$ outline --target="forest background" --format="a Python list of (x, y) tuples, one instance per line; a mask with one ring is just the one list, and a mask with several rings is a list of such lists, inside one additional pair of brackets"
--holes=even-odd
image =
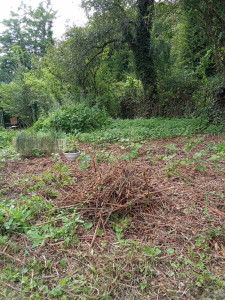
[(11, 12), (11, 18), (3, 21), (6, 30), (0, 35), (0, 104), (7, 115), (19, 117), (25, 126), (31, 126), (39, 119), (38, 127), (42, 127), (56, 111), (70, 111), (75, 106), (92, 108), (92, 115), (103, 110), (107, 116), (115, 118), (130, 118), (159, 116), (166, 117), (193, 117), (202, 116), (210, 122), (216, 122), (224, 118), (225, 100), (225, 8), (222, 0), (176, 0), (155, 2), (154, 0), (98, 0), (94, 1), (82, 0), (82, 6), (88, 17), (87, 25), (82, 27), (74, 26), (68, 29), (62, 38), (58, 40), (53, 39), (52, 27), (56, 14), (49, 0), (41, 2), (35, 10), (21, 3), (18, 12)]

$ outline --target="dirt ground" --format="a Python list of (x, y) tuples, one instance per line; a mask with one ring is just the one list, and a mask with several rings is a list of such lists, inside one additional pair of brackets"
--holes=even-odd
[[(120, 286), (120, 292), (116, 292), (105, 287), (112, 299), (117, 299), (119, 293), (127, 299), (208, 299), (201, 287), (191, 288), (186, 284), (191, 278), (181, 280), (176, 270), (174, 278), (167, 275), (171, 264), (175, 264), (180, 256), (189, 257), (190, 253), (205, 253), (206, 244), (211, 255), (206, 267), (216, 276), (223, 276), (225, 272), (224, 264), (225, 254), (224, 224), (225, 218), (225, 160), (218, 155), (213, 149), (219, 143), (224, 142), (224, 137), (218, 136), (197, 136), (190, 138), (176, 138), (168, 140), (148, 141), (140, 145), (140, 149), (135, 152), (135, 145), (108, 145), (104, 147), (80, 144), (80, 149), (85, 155), (75, 162), (68, 162), (63, 155), (56, 159), (49, 157), (31, 158), (18, 161), (1, 162), (2, 179), (0, 185), (4, 198), (11, 199), (19, 198), (21, 194), (29, 196), (33, 194), (40, 196), (48, 202), (54, 202), (54, 211), (61, 211), (71, 208), (76, 208), (79, 214), (86, 223), (92, 222), (93, 226), (90, 230), (80, 229), (76, 233), (80, 243), (67, 249), (63, 249), (61, 241), (49, 243), (34, 249), (28, 247), (30, 255), (40, 259), (44, 252), (45, 257), (56, 257), (66, 253), (72, 269), (80, 264), (74, 257), (77, 251), (88, 251), (93, 248), (96, 255), (86, 255), (87, 261), (100, 266), (104, 263), (100, 258), (106, 251), (111, 256), (120, 257), (120, 261), (124, 261), (123, 268), (131, 270), (135, 275), (134, 265), (131, 261), (125, 263), (126, 253), (120, 252), (116, 253), (115, 246), (118, 241), (114, 224), (117, 220), (129, 218), (129, 227), (123, 222), (119, 224), (123, 233), (123, 240), (132, 240), (144, 245), (151, 244), (151, 247), (159, 247), (163, 253), (158, 258), (156, 266), (157, 274), (155, 278), (151, 280), (152, 291), (141, 295), (131, 278), (121, 278), (117, 272), (115, 280)], [(53, 182), (45, 180), (45, 184), (35, 191), (32, 187), (37, 185), (44, 174), (54, 172), (57, 182), (64, 179), (65, 173), (62, 166), (68, 166), (70, 181), (59, 186)], [(6, 250), (4, 245), (0, 246), (0, 251), (12, 255), (21, 262), (23, 251), (19, 251), (16, 255), (12, 253), (9, 245)], [(35, 226), (48, 222), (44, 215), (40, 215)], [(215, 228), (221, 228), (220, 234), (209, 236), (210, 231), (215, 233)], [(101, 296), (91, 295), (96, 299), (101, 299)], [(222, 299), (221, 292), (216, 299)], [(204, 242), (201, 243), (200, 237), (204, 237)], [(99, 230), (103, 231), (101, 235), (97, 234)], [(68, 291), (67, 296), (73, 298)], [(18, 241), (16, 235), (13, 240)]]

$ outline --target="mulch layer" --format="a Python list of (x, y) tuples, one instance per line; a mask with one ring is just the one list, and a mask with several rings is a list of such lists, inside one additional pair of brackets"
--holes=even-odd
[[(225, 220), (225, 178), (224, 174), (225, 166), (225, 159), (217, 161), (210, 159), (215, 153), (210, 149), (219, 142), (224, 142), (224, 137), (218, 136), (202, 136), (202, 141), (194, 143), (189, 152), (185, 151), (185, 146), (191, 138), (174, 138), (169, 140), (148, 141), (144, 142), (138, 156), (132, 160), (120, 159), (132, 150), (121, 145), (108, 145), (103, 149), (108, 154), (100, 159), (103, 147), (80, 144), (80, 150), (90, 156), (89, 165), (84, 171), (80, 167), (81, 159), (74, 162), (68, 162), (62, 154), (60, 157), (61, 163), (69, 168), (71, 177), (74, 183), (53, 187), (59, 194), (53, 199), (49, 199), (46, 188), (40, 188), (36, 194), (55, 204), (54, 211), (61, 211), (71, 208), (77, 208), (77, 212), (86, 223), (93, 222), (93, 227), (88, 231), (80, 229), (77, 234), (80, 244), (64, 251), (61, 247), (62, 242), (52, 242), (44, 246), (34, 249), (29, 248), (30, 254), (40, 260), (40, 256), (52, 257), (64, 252), (71, 260), (71, 264), (76, 264), (73, 259), (77, 251), (88, 251), (93, 248), (99, 256), (106, 250), (102, 244), (107, 245), (108, 254), (113, 252), (113, 246), (117, 241), (113, 224), (118, 219), (131, 218), (130, 224), (123, 231), (123, 239), (134, 240), (144, 244), (150, 244), (161, 249), (174, 248), (175, 253), (162, 256), (159, 260), (169, 259), (174, 262), (178, 256), (187, 254), (190, 247), (195, 251), (201, 250), (202, 245), (196, 246), (195, 237), (206, 235), (216, 227), (223, 228)], [(57, 162), (50, 157), (41, 157), (22, 160), (1, 162), (3, 176), (0, 184), (0, 188), (11, 187), (3, 194), (3, 198), (14, 199), (21, 194), (28, 195), (33, 194), (28, 190), (30, 181), (22, 185), (15, 185), (15, 182), (20, 182), (25, 178), (29, 179), (35, 175), (39, 176), (54, 169)], [(207, 242), (213, 253), (211, 267), (221, 273), (224, 267), (223, 263), (225, 256), (225, 242), (224, 237), (216, 236)], [(179, 284), (165, 276), (166, 269), (160, 271), (161, 281), (154, 283), (162, 286), (164, 280), (169, 280), (171, 287), (175, 290), (180, 288), (182, 293), (180, 299), (186, 298), (193, 299), (193, 297), (177, 285)], [(201, 158), (192, 163), (195, 154), (205, 150), (208, 150)], [(5, 249), (3, 244), (0, 251), (10, 255), (10, 247)], [(21, 262), (23, 252), (19, 252), (14, 258)], [(44, 216), (40, 216), (38, 224), (45, 222)], [(163, 298), (165, 291), (161, 290), (159, 294), (159, 299)], [(98, 260), (94, 256), (90, 256), (89, 261)], [(103, 230), (101, 236), (97, 235), (99, 229)], [(178, 150), (173, 151), (174, 145)], [(197, 136), (191, 140), (201, 138)], [(188, 163), (179, 164), (184, 161)], [(173, 147), (167, 146), (173, 144)]]

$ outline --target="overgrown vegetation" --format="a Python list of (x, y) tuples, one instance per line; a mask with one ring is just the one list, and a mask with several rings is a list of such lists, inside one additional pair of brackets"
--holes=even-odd
[(152, 118), (150, 119), (146, 119), (124, 120), (119, 119), (111, 121), (109, 125), (101, 130), (97, 130), (90, 133), (77, 134), (77, 140), (84, 142), (102, 143), (117, 142), (123, 142), (127, 140), (132, 141), (140, 141), (148, 139), (154, 140), (155, 139), (168, 139), (172, 137), (181, 136), (185, 136), (187, 137), (197, 133), (219, 134), (225, 132), (225, 127), (224, 123), (216, 125), (211, 124), (207, 120), (202, 118), (188, 119), (174, 119)]
[(4, 128), (0, 127), (0, 149), (2, 149), (6, 148), (10, 146), (14, 137), (19, 133), (13, 130), (5, 130)]
[[(158, 116), (169, 117), (194, 117), (202, 115), (212, 121), (224, 120), (225, 99), (224, 72), (225, 51), (224, 46), (224, 6), (221, 0), (211, 1), (206, 0), (194, 1), (160, 1), (146, 0), (140, 1), (82, 0), (82, 6), (89, 13), (87, 26), (69, 28), (62, 40), (52, 41), (52, 22), (56, 15), (49, 2), (39, 4), (37, 10), (21, 5), (20, 14), (12, 13), (10, 20), (4, 20), (5, 30), (0, 38), (1, 47), (0, 102), (6, 112), (13, 116), (19, 116), (25, 125), (32, 125), (39, 117), (55, 111), (61, 106), (83, 103), (91, 108), (95, 105), (104, 110), (112, 117), (129, 118)], [(31, 25), (33, 37), (30, 36)]]
[(109, 121), (108, 116), (105, 112), (96, 107), (89, 108), (89, 107), (83, 104), (75, 104), (77, 105), (64, 106), (52, 113), (46, 118), (46, 116), (38, 120), (33, 127), (34, 131), (45, 130), (49, 130), (62, 131), (68, 133), (85, 132), (94, 130), (103, 127)]
[(17, 152), (19, 152), (22, 157), (37, 156), (41, 156), (57, 152), (61, 152), (60, 146), (58, 140), (58, 139), (63, 137), (65, 136), (61, 133), (57, 133), (53, 131), (49, 131), (46, 133), (41, 133), (25, 132), (25, 131), (19, 134), (18, 134), (15, 140), (15, 145)]

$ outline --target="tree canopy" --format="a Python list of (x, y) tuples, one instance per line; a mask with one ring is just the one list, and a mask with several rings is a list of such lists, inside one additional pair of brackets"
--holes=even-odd
[(1, 68), (0, 77), (0, 82), (9, 82), (16, 76), (19, 69), (23, 71), (31, 69), (32, 65), (32, 56), (43, 57), (47, 50), (48, 45), (53, 43), (52, 23), (56, 14), (51, 7), (50, 1), (45, 2), (41, 2), (36, 9), (34, 9), (22, 3), (19, 7), (17, 12), (11, 11), (11, 18), (1, 21), (5, 28), (0, 37), (0, 70)]
[[(19, 7), (20, 14), (12, 11), (10, 20), (3, 20), (6, 28), (0, 38), (1, 49), (0, 64), (1, 68), (0, 75), (1, 84), (0, 91), (2, 105), (10, 114), (19, 115), (31, 125), (40, 115), (53, 111), (64, 104), (83, 103), (89, 106), (95, 105), (107, 111), (111, 116), (126, 118), (157, 116), (190, 116), (202, 114), (215, 118), (224, 114), (225, 30), (225, 8), (222, 0), (201, 0), (197, 1), (191, 0), (156, 1), (152, 0), (82, 0), (82, 6), (88, 16), (88, 22), (84, 27), (71, 26), (60, 40), (54, 41), (52, 35), (52, 24), (55, 14), (49, 1), (40, 4), (35, 10), (23, 5)], [(20, 103), (20, 110), (16, 103)]]

